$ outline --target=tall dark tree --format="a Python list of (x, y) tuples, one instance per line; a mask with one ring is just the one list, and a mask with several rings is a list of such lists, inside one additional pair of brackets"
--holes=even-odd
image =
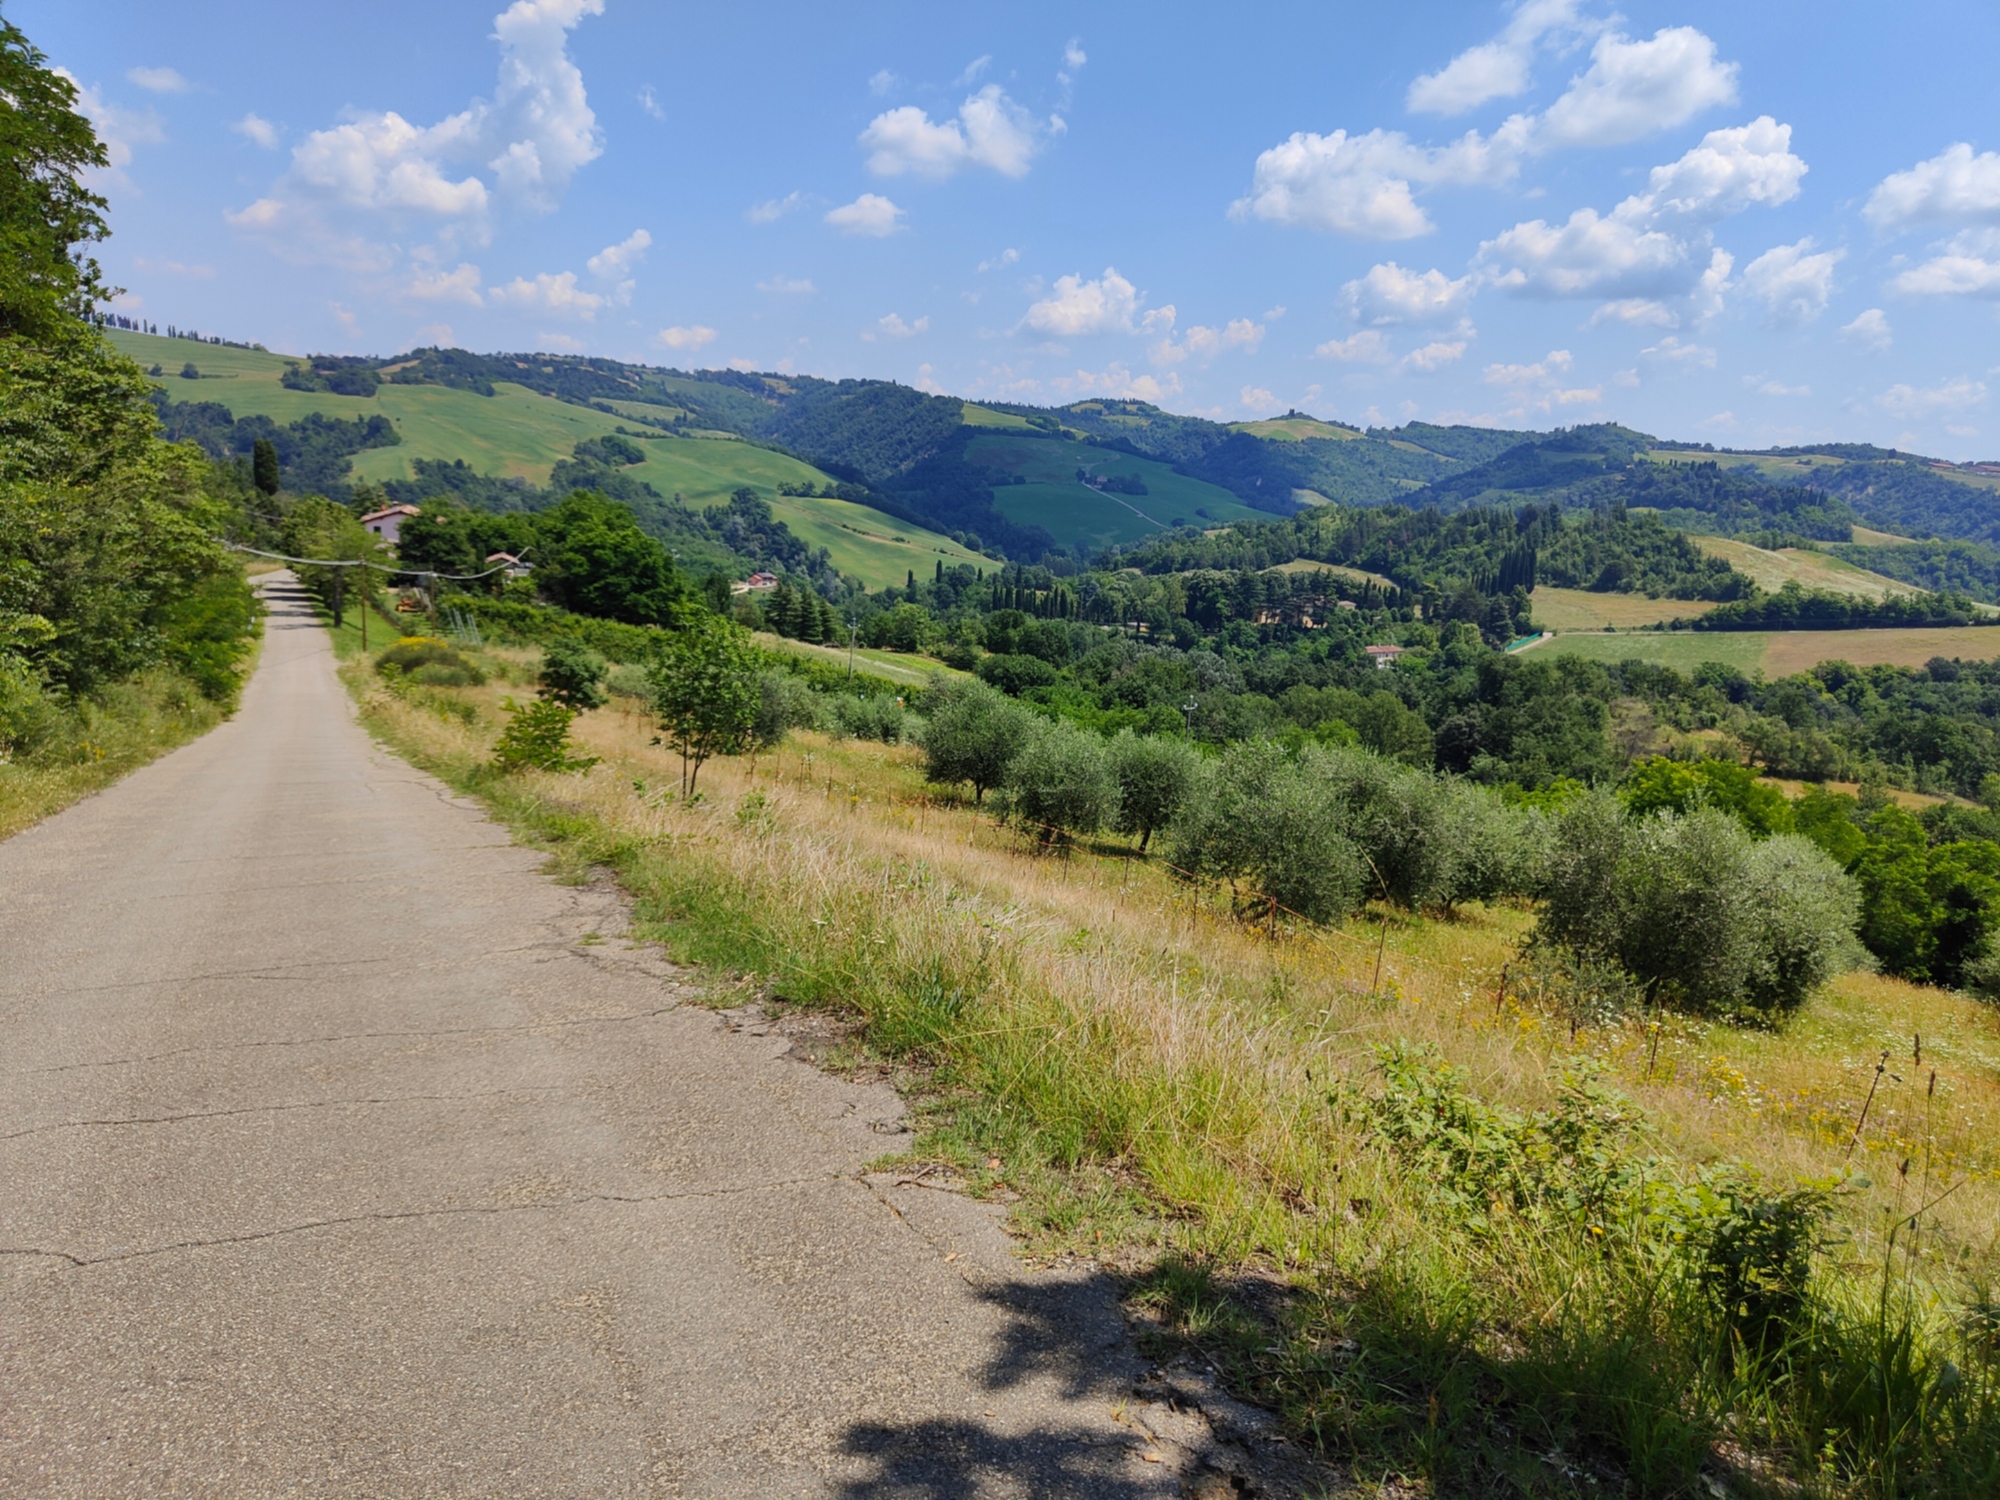
[(281, 478), (279, 457), (275, 445), (269, 440), (260, 438), (254, 442), (252, 460), (253, 483), (256, 489), (268, 497), (276, 495), (280, 487)]

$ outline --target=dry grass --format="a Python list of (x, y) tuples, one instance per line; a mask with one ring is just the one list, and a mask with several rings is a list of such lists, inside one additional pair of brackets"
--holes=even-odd
[(1538, 584), (1530, 597), (1535, 621), (1546, 629), (1560, 631), (1601, 631), (1605, 629), (1631, 629), (1699, 615), (1715, 607), (1713, 601), (1651, 599), (1642, 594), (1603, 593)]
[(1824, 553), (1794, 548), (1767, 550), (1738, 539), (1696, 534), (1690, 538), (1702, 551), (1726, 561), (1734, 568), (1750, 577), (1762, 588), (1773, 593), (1794, 580), (1804, 587), (1877, 601), (1891, 597), (1909, 597), (1927, 592), (1917, 587), (1861, 568)]
[(1763, 663), (1768, 676), (1780, 677), (1809, 669), (1823, 661), (1838, 660), (1861, 666), (1882, 664), (1918, 668), (1935, 656), (1984, 662), (2000, 655), (2000, 626), (1965, 626), (1839, 631), (1794, 631), (1769, 633)]

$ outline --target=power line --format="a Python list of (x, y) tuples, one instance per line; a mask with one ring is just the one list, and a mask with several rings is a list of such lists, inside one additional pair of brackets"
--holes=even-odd
[(470, 575), (459, 575), (385, 564), (369, 559), (348, 559), (342, 560), (301, 558), (262, 550), (238, 543), (225, 541), (224, 545), (235, 551), (290, 563), (321, 567), (378, 569), (389, 574), (406, 574), (414, 577), (458, 581), (477, 581), (519, 564), (519, 559)]

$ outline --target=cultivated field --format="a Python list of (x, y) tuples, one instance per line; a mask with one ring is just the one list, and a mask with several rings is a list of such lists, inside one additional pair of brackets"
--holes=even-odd
[(1649, 598), (1642, 594), (1590, 591), (1539, 585), (1531, 593), (1534, 620), (1545, 629), (1560, 631), (1601, 631), (1606, 628), (1627, 629), (1684, 618), (1692, 618), (1714, 607), (1713, 602)]
[[(967, 445), (968, 462), (1025, 478), (1028, 483), (995, 487), (994, 505), (1013, 521), (1044, 526), (1065, 546), (1083, 540), (1095, 546), (1141, 541), (1178, 522), (1192, 525), (1267, 520), (1270, 516), (1243, 505), (1228, 490), (1175, 473), (1168, 465), (1073, 441), (1042, 438), (1018, 438), (997, 434), (979, 436)], [(1075, 480), (1079, 467), (1094, 475), (1135, 477), (1147, 486), (1144, 496), (1100, 492)]]
[(1356, 429), (1312, 418), (1292, 417), (1233, 424), (1233, 430), (1248, 433), (1261, 438), (1280, 441), (1301, 441), (1309, 439), (1348, 441), (1361, 439), (1365, 434)]
[(1807, 670), (1823, 661), (1842, 660), (1860, 666), (1880, 664), (1919, 667), (1935, 656), (1984, 661), (2000, 657), (2000, 627), (1967, 626), (1838, 631), (1565, 633), (1531, 649), (1573, 654), (1610, 662), (1632, 659), (1661, 664), (1686, 672), (1705, 662), (1715, 662), (1776, 677)]
[(1827, 554), (1801, 549), (1766, 550), (1738, 539), (1694, 534), (1690, 539), (1707, 554), (1721, 558), (1769, 592), (1775, 592), (1789, 582), (1796, 581), (1803, 587), (1877, 601), (1893, 596), (1914, 597), (1926, 592), (1919, 587), (1863, 569)]

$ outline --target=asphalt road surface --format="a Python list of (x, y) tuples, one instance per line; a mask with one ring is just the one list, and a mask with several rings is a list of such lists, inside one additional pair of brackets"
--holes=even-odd
[(624, 908), (613, 891), (558, 886), (481, 811), (370, 743), (336, 678), (327, 637), (280, 574), (262, 663), (233, 722), (0, 847), (0, 1495), (27, 1496), (1110, 1496), (1189, 1494), (1189, 1451), (1159, 1440), (1161, 1407), (1123, 1404), (1141, 1370), (1102, 1282), (1020, 1269), (988, 1208), (864, 1169), (906, 1139), (894, 1094), (834, 1079), (790, 1055), (784, 1037), (684, 1004), (672, 966), (620, 938)]

